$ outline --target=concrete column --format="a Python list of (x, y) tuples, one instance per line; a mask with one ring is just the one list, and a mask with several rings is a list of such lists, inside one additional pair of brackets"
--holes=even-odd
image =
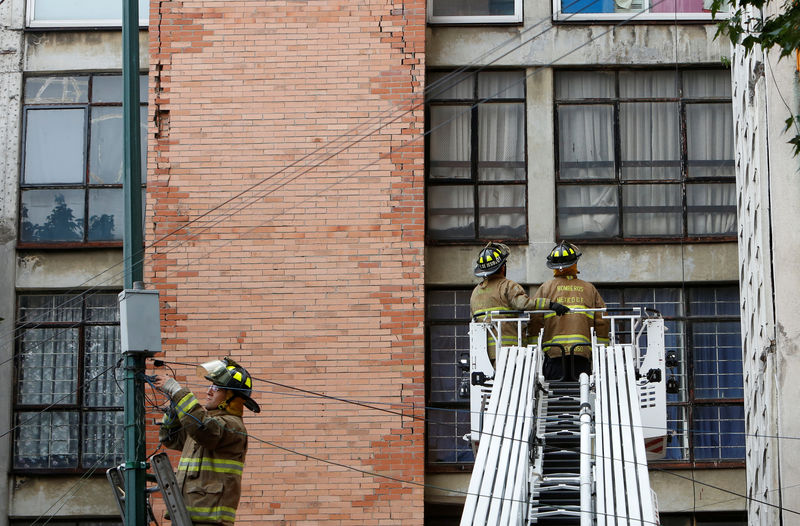
[[(13, 411), (11, 406), (12, 394), (14, 338), (15, 274), (15, 247), (17, 235), (17, 215), (19, 164), (19, 142), (22, 78), (22, 42), (24, 23), (24, 0), (7, 0), (0, 4), (0, 18), (4, 25), (0, 27), (0, 146), (2, 150), (0, 154), (0, 319), (0, 376), (0, 428), (3, 432), (11, 428)], [(9, 479), (8, 474), (11, 464), (11, 433), (0, 438), (0, 516), (0, 526), (6, 526), (8, 522), (8, 496)]]

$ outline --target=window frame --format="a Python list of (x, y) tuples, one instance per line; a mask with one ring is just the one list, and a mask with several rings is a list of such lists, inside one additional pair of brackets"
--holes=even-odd
[[(659, 284), (652, 286), (641, 286), (635, 285), (617, 286), (613, 284), (597, 287), (601, 295), (609, 302), (604, 294), (611, 290), (620, 291), (640, 289), (656, 290), (679, 289), (681, 294), (681, 302), (682, 316), (663, 316), (665, 321), (675, 321), (684, 324), (683, 340), (683, 357), (685, 361), (685, 380), (687, 384), (678, 386), (686, 393), (686, 399), (682, 401), (671, 401), (667, 398), (667, 411), (671, 407), (680, 407), (684, 412), (685, 437), (687, 455), (687, 459), (670, 459), (652, 460), (648, 462), (651, 466), (661, 468), (739, 468), (745, 466), (745, 455), (740, 459), (702, 459), (698, 461), (695, 457), (694, 432), (696, 428), (694, 409), (700, 407), (744, 407), (744, 398), (695, 398), (696, 389), (694, 345), (693, 338), (695, 325), (700, 323), (719, 322), (741, 322), (740, 315), (696, 315), (691, 312), (690, 291), (695, 290), (735, 287), (739, 291), (738, 283), (724, 282), (691, 282), (693, 283)], [(673, 438), (669, 436), (667, 446)], [(667, 378), (671, 373), (667, 368)], [(744, 383), (742, 377), (742, 390), (744, 390)]]
[[(469, 328), (470, 318), (454, 320), (432, 319), (428, 309), (430, 293), (435, 292), (470, 293), (473, 287), (441, 286), (430, 286), (425, 289), (425, 321), (425, 403), (426, 407), (425, 458), (426, 472), (437, 473), (457, 473), (471, 471), (475, 461), (469, 462), (436, 463), (431, 461), (429, 452), (428, 441), (429, 432), (428, 427), (431, 423), (430, 410), (442, 409), (448, 411), (466, 411), (469, 415), (470, 407), (470, 398), (441, 402), (431, 400), (432, 375), (433, 371), (432, 364), (432, 334), (431, 327), (464, 323), (466, 332)], [(464, 449), (471, 449), (470, 443), (464, 441)], [(469, 347), (464, 351), (469, 353)]]
[[(682, 424), (685, 428), (685, 438), (687, 442), (687, 456), (685, 460), (669, 459), (650, 461), (651, 466), (659, 469), (716, 468), (742, 468), (745, 464), (745, 458), (737, 459), (702, 459), (698, 460), (694, 459), (693, 428), (693, 407), (744, 407), (744, 398), (694, 398), (695, 379), (694, 374), (694, 344), (692, 340), (693, 325), (698, 323), (717, 322), (740, 322), (740, 315), (692, 315), (690, 308), (690, 291), (699, 289), (738, 288), (738, 282), (692, 282), (688, 283), (605, 284), (596, 286), (601, 293), (609, 291), (643, 289), (650, 290), (679, 289), (682, 316), (664, 316), (665, 321), (676, 321), (684, 323), (683, 344), (683, 357), (685, 361), (685, 378), (689, 384), (679, 386), (686, 391), (686, 401), (667, 401), (667, 407), (679, 407), (686, 408), (685, 419)], [(451, 325), (464, 324), (464, 333), (468, 331), (469, 319), (453, 319), (433, 318), (428, 308), (430, 294), (434, 292), (469, 293), (474, 288), (469, 286), (456, 286), (439, 285), (426, 287), (425, 337), (426, 359), (425, 392), (426, 408), (426, 428), (425, 457), (426, 473), (441, 473), (470, 472), (473, 466), (473, 462), (432, 462), (429, 450), (429, 436), (427, 426), (431, 425), (431, 410), (440, 409), (462, 411), (470, 411), (469, 399), (442, 402), (433, 401), (431, 396), (433, 371), (432, 362), (432, 327), (439, 325)]]
[[(58, 29), (89, 28), (122, 28), (122, 16), (118, 19), (83, 19), (79, 18), (71, 19), (62, 19), (42, 20), (36, 18), (36, 4), (38, 0), (26, 0), (26, 27), (32, 29), (43, 29), (47, 30)], [(146, 6), (150, 4), (145, 0), (139, 0), (139, 20), (138, 25), (140, 29), (146, 29), (149, 25), (149, 9), (142, 9), (142, 3)], [(118, 0), (120, 7), (120, 14), (122, 14), (123, 5), (122, 0)]]
[[(698, 22), (711, 24), (730, 17), (730, 12), (717, 12), (715, 19), (709, 11), (689, 12), (674, 11), (670, 12), (648, 12), (649, 6), (638, 11), (634, 8), (619, 12), (562, 12), (561, 7), (563, 2), (570, 2), (574, 0), (552, 0), (553, 21), (560, 24), (578, 23), (583, 24), (598, 24), (611, 23), (630, 20), (631, 23), (647, 23), (651, 22), (678, 23), (694, 23)], [(645, 2), (650, 4), (649, 0), (641, 0), (643, 6)]]
[[(735, 172), (730, 176), (696, 177), (689, 176), (688, 169), (694, 162), (689, 159), (687, 135), (687, 106), (702, 104), (732, 104), (732, 97), (723, 96), (693, 97), (683, 95), (684, 73), (694, 71), (729, 71), (725, 68), (713, 67), (684, 67), (680, 68), (650, 68), (644, 69), (620, 68), (579, 70), (572, 68), (557, 69), (553, 77), (554, 131), (555, 215), (556, 237), (583, 244), (607, 244), (698, 243), (732, 242), (737, 240), (737, 233), (689, 235), (689, 208), (686, 188), (694, 184), (736, 184)], [(623, 168), (637, 162), (644, 163), (649, 161), (627, 161), (622, 159), (621, 130), (621, 105), (633, 103), (677, 103), (679, 112), (679, 154), (680, 179), (625, 179), (622, 175)], [(561, 164), (559, 110), (560, 106), (610, 106), (612, 110), (611, 124), (612, 128), (613, 178), (574, 179), (561, 179)], [(625, 188), (646, 185), (674, 185), (680, 187), (681, 235), (659, 235), (625, 236), (624, 225), (625, 205), (623, 195)], [(570, 236), (561, 232), (559, 189), (570, 186), (581, 187), (616, 186), (616, 201), (617, 233), (612, 236)], [(680, 72), (680, 83), (675, 97), (622, 97), (619, 93), (619, 73), (658, 72)], [(559, 99), (557, 93), (557, 78), (560, 73), (593, 72), (614, 74), (614, 95), (609, 98)], [(736, 215), (736, 202), (724, 207)], [(723, 163), (735, 168), (735, 157)], [(569, 207), (596, 209), (598, 207)]]
[[(119, 102), (100, 102), (92, 100), (95, 79), (102, 77), (120, 77), (122, 72), (111, 72), (95, 73), (31, 75), (25, 77), (23, 86), (32, 79), (79, 77), (87, 77), (87, 100), (83, 102), (50, 102), (36, 103), (23, 100), (22, 109), (22, 123), (20, 145), (20, 160), (18, 203), (19, 216), (18, 220), (17, 247), (23, 249), (117, 248), (123, 245), (123, 239), (113, 240), (90, 240), (89, 224), (91, 195), (94, 190), (123, 190), (123, 181), (116, 183), (97, 183), (91, 181), (90, 173), (92, 158), (92, 111), (96, 108), (122, 108), (122, 93)], [(82, 165), (82, 182), (59, 182), (25, 183), (26, 159), (28, 152), (27, 136), (29, 112), (44, 110), (69, 110), (76, 109), (84, 111)], [(76, 190), (83, 193), (81, 212), (82, 230), (82, 240), (54, 241), (23, 240), (24, 224), (22, 213), (24, 203), (23, 198), (25, 192), (33, 190)], [(148, 103), (146, 89), (141, 89), (147, 83), (148, 77), (147, 72), (140, 72), (140, 94), (139, 111), (145, 111), (145, 126)], [(143, 141), (141, 145), (144, 157), (142, 184), (142, 216), (144, 221), (146, 178), (147, 143)], [(124, 220), (124, 208), (117, 217)], [(146, 137), (147, 127), (142, 127), (142, 134)], [(120, 225), (117, 230), (122, 231), (124, 227)]]
[[(526, 70), (518, 68), (504, 68), (484, 70), (471, 69), (462, 71), (449, 68), (430, 68), (427, 73), (440, 73), (447, 74), (457, 72), (459, 76), (474, 75), (472, 98), (466, 99), (426, 98), (425, 105), (425, 212), (426, 224), (425, 239), (427, 245), (470, 245), (498, 240), (511, 245), (527, 243), (529, 238), (528, 159), (527, 122), (527, 101)], [(523, 152), (522, 169), (525, 175), (521, 180), (480, 181), (479, 170), (482, 164), (479, 158), (480, 140), (480, 105), (485, 104), (521, 104), (523, 115), (522, 136)], [(431, 165), (431, 108), (437, 106), (464, 107), (464, 113), (469, 112), (470, 125), (469, 164), (470, 179), (444, 178), (431, 179), (430, 175)], [(473, 192), (473, 234), (471, 238), (449, 239), (440, 239), (432, 236), (429, 229), (430, 221), (430, 192), (433, 187), (470, 187)], [(490, 186), (518, 186), (525, 189), (522, 193), (524, 200), (522, 210), (517, 211), (524, 216), (524, 235), (519, 238), (506, 238), (494, 236), (480, 237), (481, 208), (480, 203), (480, 188)], [(523, 76), (521, 97), (498, 98), (489, 100), (485, 97), (480, 97), (478, 76), (482, 73), (498, 73), (501, 72), (521, 72)]]
[[(61, 474), (82, 474), (94, 471), (98, 467), (82, 467), (86, 447), (84, 434), (87, 424), (85, 415), (92, 413), (111, 412), (124, 414), (124, 405), (90, 405), (85, 399), (85, 373), (87, 365), (87, 327), (120, 327), (119, 308), (117, 307), (115, 321), (89, 321), (87, 298), (96, 294), (116, 295), (120, 292), (116, 289), (79, 293), (53, 290), (41, 291), (17, 291), (15, 306), (15, 329), (18, 334), (16, 339), (14, 359), (15, 365), (12, 399), (12, 415), (13, 429), (10, 459), (10, 472), (18, 474), (40, 475)], [(25, 330), (42, 328), (58, 330), (77, 330), (77, 348), (75, 354), (74, 402), (59, 403), (59, 399), (49, 403), (22, 403), (20, 389), (20, 376), (24, 368), (22, 343)], [(19, 440), (19, 434), (25, 422), (17, 423), (17, 414), (73, 413), (78, 415), (78, 430), (76, 461), (75, 467), (18, 467), (16, 444)], [(70, 296), (57, 307), (70, 306), (75, 301), (80, 301), (80, 321), (43, 321), (37, 320), (25, 322), (20, 321), (22, 297)], [(107, 463), (102, 463), (100, 467), (107, 468), (117, 463), (112, 456)], [(116, 371), (112, 376), (121, 387)], [(124, 392), (120, 395), (120, 401), (124, 404)], [(124, 456), (122, 449), (117, 455)]]
[(427, 22), (430, 25), (466, 25), (521, 24), (523, 21), (523, 0), (514, 0), (514, 15), (486, 15), (464, 16), (433, 16), (435, 0), (427, 0), (426, 4)]

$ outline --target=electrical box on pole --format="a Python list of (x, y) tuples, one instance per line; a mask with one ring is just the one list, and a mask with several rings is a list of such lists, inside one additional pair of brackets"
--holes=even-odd
[(161, 352), (161, 339), (159, 305), (159, 293), (155, 290), (146, 290), (142, 288), (124, 289), (119, 295), (121, 347), (124, 354), (133, 353), (143, 353), (151, 355)]
[[(144, 245), (143, 238), (141, 156), (139, 109), (140, 100), (139, 87), (140, 68), (139, 59), (139, 21), (137, 0), (122, 0), (122, 22), (123, 124), (123, 189), (125, 213), (123, 243), (124, 281), (125, 289), (133, 289), (134, 283), (143, 281)], [(125, 352), (125, 426), (124, 430), (125, 460), (123, 477), (126, 489), (125, 510), (125, 526), (144, 526), (147, 522), (145, 491), (146, 445), (144, 433), (144, 388), (145, 354), (141, 352)], [(126, 331), (126, 339), (136, 338), (135, 332)], [(126, 312), (129, 316), (134, 310), (126, 307)]]

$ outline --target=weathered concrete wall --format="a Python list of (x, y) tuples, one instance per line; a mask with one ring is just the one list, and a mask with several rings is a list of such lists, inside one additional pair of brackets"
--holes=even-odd
[(67, 251), (29, 251), (20, 252), (16, 260), (16, 285), (18, 290), (32, 290), (99, 287), (116, 288), (122, 287), (122, 276), (123, 270), (121, 249), (98, 249), (90, 252), (77, 250)]
[(78, 517), (106, 516), (118, 513), (111, 488), (105, 477), (88, 478), (77, 476), (39, 477), (16, 476), (11, 478), (12, 488), (9, 513), (13, 517), (37, 519), (41, 516)]
[[(14, 291), (15, 275), (15, 249), (17, 234), (18, 171), (19, 159), (19, 131), (21, 100), (24, 12), (24, 0), (8, 0), (0, 4), (0, 77), (0, 156), (0, 319), (0, 418), (0, 429), (4, 431), (12, 427), (12, 401), (14, 334), (15, 295)], [(0, 437), (0, 526), (6, 526), (8, 515), (8, 473), (10, 465), (11, 434)]]
[[(50, 31), (48, 32), (29, 32), (25, 34), (24, 72), (52, 72), (85, 71), (98, 72), (109, 71), (120, 72), (122, 67), (121, 31)], [(146, 72), (149, 63), (148, 46), (149, 41), (147, 32), (141, 31), (140, 36), (140, 68)]]
[[(737, 253), (736, 242), (714, 244), (632, 245), (590, 245), (580, 247), (584, 255), (580, 261), (581, 277), (598, 284), (671, 283), (713, 281), (737, 281)], [(426, 284), (460, 286), (479, 282), (473, 273), (475, 255), (478, 248), (462, 246), (429, 246), (426, 250)], [(522, 284), (539, 284), (552, 277), (552, 271), (545, 267), (546, 256), (553, 247), (553, 240), (520, 246), (512, 246), (508, 269), (509, 277)]]
[[(612, 24), (574, 24), (570, 23), (552, 24), (552, 3), (533, 0), (524, 0), (525, 23), (523, 27), (515, 26), (438, 26), (428, 27), (427, 58), (429, 66), (461, 66), (467, 64), (481, 65), (491, 62), (498, 66), (539, 66), (554, 63), (558, 65), (659, 65), (684, 63), (719, 64), (722, 56), (730, 56), (729, 48), (720, 40), (715, 40), (716, 25), (710, 24), (639, 24), (631, 23), (616, 27)], [(482, 57), (480, 61), (474, 64), (476, 57)]]
[[(16, 250), (22, 89), (23, 75), (30, 73), (52, 73), (121, 71), (122, 59), (120, 31), (83, 31), (23, 32), (25, 0), (7, 0), (0, 4), (0, 19), (5, 25), (0, 30), (0, 142), (4, 150), (0, 158), (0, 317), (5, 318), (0, 324), (0, 363), (10, 359), (14, 350), (13, 338), (15, 291), (100, 287), (121, 288), (121, 249), (50, 251), (20, 251)], [(38, 517), (66, 494), (73, 496), (56, 504), (51, 510), (59, 517), (116, 516), (118, 512), (107, 482), (103, 476), (79, 482), (78, 477), (28, 477), (0, 478), (0, 494), (9, 498), (0, 498), (0, 526), (7, 524), (7, 517)], [(13, 412), (11, 405), (12, 366), (0, 366), (0, 398), (6, 405), (1, 412), (0, 428), (10, 429)], [(0, 439), (0, 470), (6, 474), (10, 469), (11, 435)], [(140, 62), (143, 70), (147, 69), (149, 61), (147, 32), (140, 32)]]
[[(794, 263), (800, 256), (800, 232), (797, 228), (797, 204), (800, 200), (800, 162), (792, 154), (783, 122), (791, 114), (800, 113), (800, 92), (797, 73), (791, 60), (778, 60), (777, 52), (763, 53), (757, 49), (746, 57), (742, 48), (736, 47), (734, 54), (733, 69), (734, 117), (736, 126), (740, 275), (745, 393), (747, 470), (748, 496), (754, 499), (749, 505), (749, 525), (797, 524), (796, 517), (782, 512), (780, 508), (800, 501), (797, 473), (800, 469), (800, 454), (793, 441), (781, 437), (800, 437), (800, 425), (796, 409), (800, 386), (796, 380), (800, 371), (800, 323), (797, 316), (800, 300), (796, 295), (797, 279)], [(775, 5), (767, 8), (774, 15)]]

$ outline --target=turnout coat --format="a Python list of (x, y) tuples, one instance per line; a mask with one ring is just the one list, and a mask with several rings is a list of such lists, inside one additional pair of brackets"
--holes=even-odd
[(247, 448), (247, 433), (241, 417), (220, 409), (207, 410), (187, 388), (181, 388), (172, 398), (175, 408), (164, 416), (159, 434), (160, 441), (168, 448), (182, 451), (176, 477), (178, 485), (181, 489), (187, 510), (194, 524), (216, 524), (224, 526), (233, 526), (241, 494), (241, 482)]
[[(609, 344), (610, 321), (604, 318), (602, 312), (572, 312), (558, 317), (553, 313), (535, 316), (529, 328), (531, 337), (536, 337), (540, 329), (544, 326), (543, 343), (546, 354), (552, 358), (559, 358), (563, 355), (560, 347), (550, 346), (555, 344), (562, 345), (568, 357), (571, 348), (575, 345), (574, 354), (591, 360), (591, 329), (594, 329), (599, 344)], [(570, 275), (551, 279), (540, 286), (534, 296), (539, 299), (546, 299), (554, 301), (573, 309), (605, 308), (605, 303), (593, 284)]]

